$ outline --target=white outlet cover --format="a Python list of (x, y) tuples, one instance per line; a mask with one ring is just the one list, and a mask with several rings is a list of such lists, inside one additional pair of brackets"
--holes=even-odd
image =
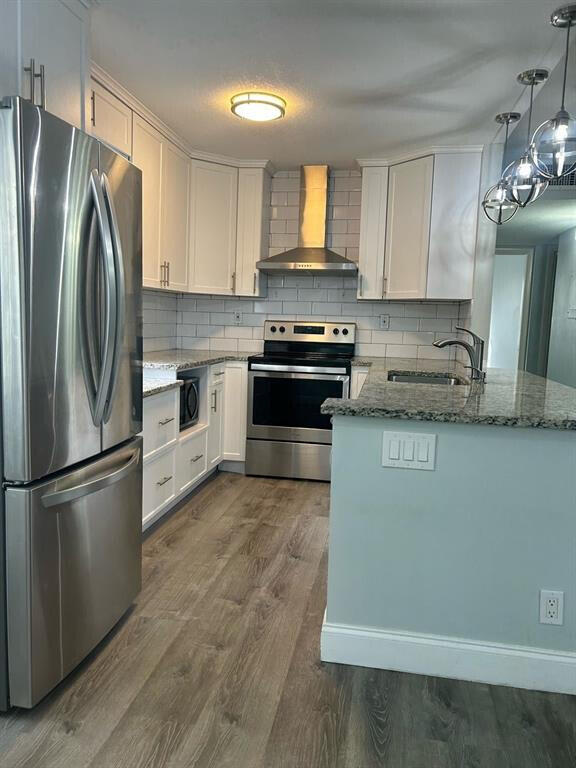
[(560, 591), (544, 590), (540, 590), (540, 623), (544, 624), (563, 625), (564, 601), (564, 592)]
[(388, 330), (390, 325), (390, 316), (388, 315), (380, 315), (380, 329), (383, 330)]

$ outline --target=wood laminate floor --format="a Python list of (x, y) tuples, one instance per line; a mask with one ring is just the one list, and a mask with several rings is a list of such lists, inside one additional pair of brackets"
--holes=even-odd
[(383, 671), (323, 664), (319, 660), (319, 635), (324, 610), (329, 486), (317, 483), (249, 478), (219, 473), (147, 537), (144, 546), (143, 589), (133, 610), (75, 673), (33, 711), (15, 710), (0, 718), (0, 767), (13, 768), (374, 768), (570, 768), (576, 765), (576, 698)]

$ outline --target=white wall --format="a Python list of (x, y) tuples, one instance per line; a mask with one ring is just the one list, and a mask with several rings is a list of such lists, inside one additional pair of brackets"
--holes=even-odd
[[(548, 377), (567, 385), (576, 387), (576, 227), (560, 236), (558, 249), (550, 341), (548, 364)], [(573, 318), (569, 317), (569, 313), (573, 314)]]
[[(330, 278), (289, 275), (269, 278), (267, 298), (259, 300), (217, 296), (181, 295), (144, 291), (144, 350), (149, 351), (179, 347), (188, 349), (241, 351), (256, 353), (262, 350), (263, 325), (266, 319), (309, 319), (330, 321), (347, 320), (358, 324), (357, 348), (358, 354), (373, 356), (394, 356), (430, 358), (452, 358), (456, 353), (453, 347), (440, 350), (432, 346), (434, 341), (452, 334), (454, 326), (469, 319), (470, 302), (360, 302), (356, 300), (357, 278)], [(361, 175), (358, 171), (334, 170), (330, 174), (327, 229), (327, 246), (354, 261), (358, 260), (361, 189)], [(272, 180), (269, 256), (297, 246), (298, 235), (299, 171), (279, 171)], [(380, 329), (380, 315), (390, 315), (390, 328), (386, 331)], [(237, 310), (241, 315), (240, 323), (236, 325), (234, 314)]]
[(517, 369), (520, 362), (519, 358), (522, 336), (524, 305), (528, 270), (529, 254), (527, 250), (522, 252), (497, 252), (494, 261), (491, 320), (489, 337), (488, 366), (509, 369)]

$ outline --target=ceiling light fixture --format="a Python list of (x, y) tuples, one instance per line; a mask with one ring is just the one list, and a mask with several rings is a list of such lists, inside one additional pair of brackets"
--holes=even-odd
[[(519, 205), (513, 200), (509, 198), (507, 188), (503, 178), (486, 192), (482, 205), (485, 214), (490, 221), (499, 225), (503, 224), (510, 220), (518, 211)], [(521, 117), (520, 113), (514, 112), (507, 112), (496, 115), (495, 121), (501, 125), (505, 125), (505, 136), (503, 152), (503, 156), (506, 157), (506, 150), (508, 142), (509, 129), (509, 125), (518, 121)]]
[(561, 105), (554, 118), (549, 119), (537, 128), (532, 139), (532, 157), (539, 171), (547, 178), (558, 179), (572, 172), (576, 167), (576, 120), (572, 118), (565, 108), (566, 83), (569, 54), (570, 29), (576, 22), (576, 5), (571, 5), (557, 10), (551, 15), (551, 24), (556, 27), (566, 29), (566, 40)]
[(259, 122), (275, 120), (281, 118), (285, 115), (286, 101), (282, 98), (273, 94), (262, 92), (244, 92), (232, 96), (231, 101), (231, 111), (237, 116), (246, 119)]
[(536, 201), (547, 188), (549, 182), (540, 172), (532, 159), (531, 150), (531, 127), (533, 103), (533, 93), (535, 85), (545, 82), (548, 77), (548, 71), (544, 69), (531, 69), (519, 74), (517, 78), (518, 82), (526, 86), (530, 86), (530, 105), (528, 115), (527, 142), (524, 154), (518, 159), (509, 164), (503, 174), (503, 180), (506, 186), (508, 197), (522, 208)]

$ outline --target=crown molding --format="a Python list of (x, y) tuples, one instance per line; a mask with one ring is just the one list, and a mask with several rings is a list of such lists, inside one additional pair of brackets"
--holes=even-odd
[(360, 168), (369, 167), (387, 167), (391, 165), (420, 158), (431, 155), (473, 153), (482, 153), (484, 149), (484, 145), (450, 145), (448, 146), (432, 146), (426, 147), (416, 150), (410, 150), (385, 158), (360, 158), (355, 161)]
[(186, 154), (195, 159), (240, 168), (260, 168), (272, 175), (275, 169), (271, 162), (266, 159), (245, 159), (206, 152), (194, 148), (156, 115), (145, 105), (101, 67), (92, 60), (91, 65), (91, 76), (103, 87), (109, 91), (150, 124)]

